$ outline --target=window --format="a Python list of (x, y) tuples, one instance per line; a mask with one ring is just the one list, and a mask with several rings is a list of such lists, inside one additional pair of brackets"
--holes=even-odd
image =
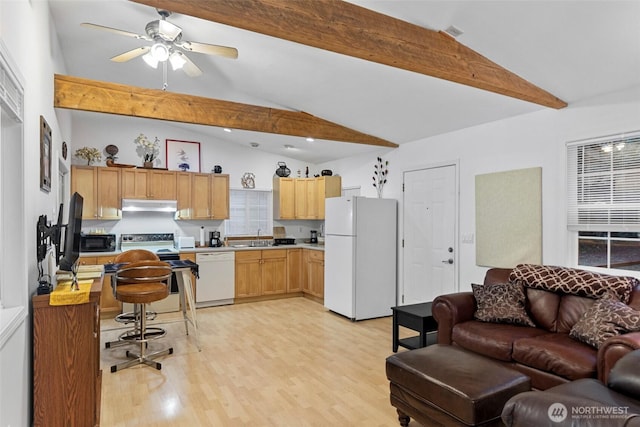
[(568, 229), (577, 232), (578, 244), (578, 265), (640, 271), (640, 131), (629, 134), (607, 137), (567, 144), (568, 172)]
[(271, 235), (273, 226), (272, 213), (272, 191), (267, 191), (244, 189), (230, 189), (230, 218), (225, 221), (225, 236), (255, 236), (259, 230), (261, 235)]

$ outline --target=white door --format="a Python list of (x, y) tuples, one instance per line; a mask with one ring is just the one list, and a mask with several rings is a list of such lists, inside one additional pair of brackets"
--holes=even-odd
[(456, 216), (456, 165), (444, 166), (406, 172), (404, 174), (403, 259), (403, 280), (399, 303), (402, 305), (433, 301), (438, 295), (456, 292), (455, 273), (457, 259), (455, 242)]

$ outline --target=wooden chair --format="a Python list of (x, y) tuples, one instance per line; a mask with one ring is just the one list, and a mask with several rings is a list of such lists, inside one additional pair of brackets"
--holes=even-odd
[[(114, 276), (113, 284), (116, 299), (123, 302), (135, 304), (137, 308), (136, 313), (146, 313), (146, 304), (165, 299), (169, 294), (172, 269), (168, 263), (156, 260), (130, 262), (119, 269)], [(147, 354), (147, 345), (148, 341), (162, 337), (166, 334), (164, 330), (150, 332), (146, 325), (147, 315), (138, 315), (136, 321), (136, 333), (131, 336), (129, 342), (139, 343), (140, 353), (126, 352), (126, 356), (133, 359), (111, 367), (111, 373), (138, 364), (146, 364), (160, 370), (161, 366), (160, 362), (155, 362), (155, 358), (173, 353), (173, 347)]]

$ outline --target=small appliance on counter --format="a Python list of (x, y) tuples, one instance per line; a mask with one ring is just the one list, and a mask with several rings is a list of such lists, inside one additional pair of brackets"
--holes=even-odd
[(274, 241), (273, 246), (291, 245), (295, 245), (295, 238), (274, 238)]
[(115, 234), (82, 234), (80, 242), (80, 252), (112, 252), (116, 250), (116, 242), (117, 242)]
[(191, 236), (178, 236), (176, 242), (176, 248), (179, 249), (191, 249), (195, 248), (195, 238)]
[(213, 231), (211, 232), (210, 233), (209, 242), (209, 246), (212, 247), (219, 247), (223, 246), (223, 244), (220, 238), (220, 232), (218, 231)]
[(311, 230), (310, 233), (311, 234), (310, 241), (311, 244), (317, 244), (318, 242), (317, 231), (315, 230)]

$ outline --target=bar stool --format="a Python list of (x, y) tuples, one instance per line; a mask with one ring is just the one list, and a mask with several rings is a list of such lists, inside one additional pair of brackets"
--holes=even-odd
[[(160, 261), (151, 260), (134, 262), (125, 265), (116, 272), (113, 283), (116, 299), (123, 302), (136, 304), (138, 313), (146, 313), (146, 304), (161, 300), (168, 296), (171, 284), (171, 277), (172, 269), (168, 263)], [(162, 330), (161, 334), (155, 333), (147, 334), (148, 330), (146, 326), (147, 316), (141, 315), (136, 318), (136, 332), (129, 341), (140, 344), (140, 350), (137, 354), (127, 350), (126, 356), (133, 359), (111, 367), (111, 373), (139, 364), (146, 364), (160, 370), (162, 364), (154, 361), (158, 357), (173, 353), (173, 347), (147, 354), (147, 344), (150, 340), (159, 338), (165, 335), (166, 331)]]
[[(153, 252), (143, 249), (133, 249), (121, 253), (115, 257), (114, 264), (118, 264), (149, 260), (155, 261), (159, 261), (159, 257)], [(140, 333), (136, 328), (127, 331), (119, 336), (118, 340), (105, 343), (105, 348), (110, 348), (128, 343)], [(117, 315), (114, 319), (117, 323), (122, 323), (126, 325), (133, 323), (137, 325), (138, 311), (139, 306), (135, 304), (133, 312), (125, 312)], [(157, 315), (156, 311), (146, 311), (147, 321), (155, 319)], [(112, 278), (112, 290), (115, 299), (116, 295), (115, 290), (116, 286), (115, 282), (116, 278)], [(156, 328), (158, 334), (164, 333), (164, 329)]]

